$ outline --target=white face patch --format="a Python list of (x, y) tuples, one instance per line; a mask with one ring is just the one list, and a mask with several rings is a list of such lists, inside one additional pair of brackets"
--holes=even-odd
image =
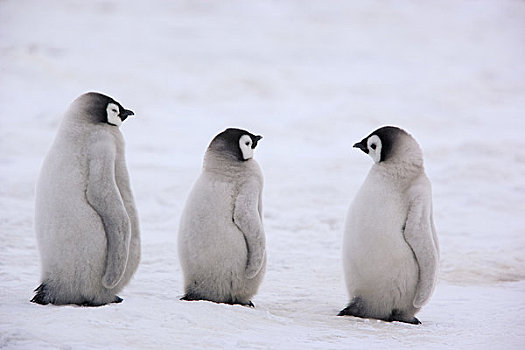
[(381, 155), (382, 143), (380, 138), (376, 135), (371, 135), (373, 136), (369, 137), (367, 142), (368, 152), (369, 156), (373, 159), (375, 163), (378, 163), (381, 159)]
[(122, 121), (119, 116), (120, 111), (118, 105), (117, 105), (113, 103), (109, 103), (107, 107), (107, 122), (118, 127), (122, 124)]
[(244, 135), (240, 137), (239, 142), (239, 146), (243, 156), (243, 159), (246, 160), (253, 158), (253, 155), (254, 151), (252, 148), (253, 141), (249, 135)]

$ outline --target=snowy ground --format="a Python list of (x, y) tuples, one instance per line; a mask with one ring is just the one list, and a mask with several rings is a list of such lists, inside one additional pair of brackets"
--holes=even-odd
[[(437, 1), (147, 1), (0, 0), (0, 348), (30, 349), (175, 348), (316, 348), (320, 349), (377, 348), (456, 348), (519, 349), (525, 344), (525, 19), (524, 0)], [(39, 306), (28, 302), (39, 281), (39, 260), (33, 228), (34, 187), (39, 168), (66, 106), (81, 93), (94, 90), (108, 93), (137, 114), (121, 127), (127, 141), (128, 164), (141, 220), (143, 259), (136, 276), (121, 294), (124, 303), (98, 308)], [(334, 316), (347, 302), (341, 263), (342, 228), (346, 210), (371, 165), (370, 159), (350, 146), (376, 128), (386, 124), (400, 125), (411, 132), (423, 147), (428, 175), (433, 183), (435, 217), (441, 244), (442, 257), (439, 283), (429, 304), (417, 315), (424, 324), (417, 326)], [(176, 237), (180, 212), (190, 188), (199, 173), (203, 153), (213, 135), (232, 125), (265, 135), (255, 155), (265, 173), (264, 203), (269, 265), (253, 309), (202, 302), (181, 302), (182, 278), (177, 258)]]

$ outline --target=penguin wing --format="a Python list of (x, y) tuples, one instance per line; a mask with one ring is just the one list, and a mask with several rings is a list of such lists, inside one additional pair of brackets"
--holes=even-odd
[(432, 206), (432, 202), (430, 190), (430, 184), (427, 186), (417, 186), (411, 192), (409, 208), (407, 219), (405, 225), (404, 236), (405, 240), (411, 248), (415, 256), (419, 269), (419, 276), (415, 296), (413, 302), (414, 307), (421, 308), (430, 297), (432, 293), (437, 279), (437, 275), (439, 260), (439, 247), (433, 221)]
[(100, 217), (103, 223), (107, 241), (107, 254), (105, 271), (102, 280), (103, 286), (109, 289), (114, 288), (121, 279), (124, 273), (128, 258), (130, 239), (130, 221), (122, 200), (121, 195), (116, 183), (115, 176), (115, 172), (116, 148), (114, 142), (109, 136), (103, 137), (89, 145), (88, 156), (88, 169), (89, 173), (86, 194), (87, 200)]
[(248, 279), (254, 278), (260, 271), (263, 266), (265, 259), (265, 236), (262, 221), (261, 208), (259, 203), (261, 202), (261, 185), (255, 181), (249, 181), (242, 185), (237, 196), (233, 213), (233, 221), (243, 234), (245, 238), (248, 250), (248, 256), (246, 270), (246, 275)]

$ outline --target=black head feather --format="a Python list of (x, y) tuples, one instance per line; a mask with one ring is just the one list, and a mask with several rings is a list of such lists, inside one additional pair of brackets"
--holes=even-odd
[(244, 135), (248, 135), (252, 139), (252, 143), (251, 148), (255, 149), (257, 145), (259, 140), (262, 139), (262, 136), (253, 134), (245, 130), (233, 128), (228, 128), (216, 136), (211, 142), (209, 148), (213, 148), (225, 153), (229, 154), (233, 156), (240, 161), (244, 161), (241, 149), (239, 147), (239, 142), (240, 138)]
[(96, 92), (91, 92), (84, 94), (77, 99), (77, 101), (83, 101), (87, 112), (94, 117), (94, 121), (102, 123), (108, 123), (107, 112), (107, 107), (109, 103), (113, 103), (119, 107), (119, 118), (123, 121), (129, 116), (135, 114), (130, 110), (125, 109), (121, 104), (110, 97)]
[(391, 156), (393, 152), (396, 140), (401, 134), (407, 134), (404, 130), (394, 126), (386, 126), (380, 128), (376, 130), (359, 142), (352, 146), (360, 149), (364, 152), (368, 154), (369, 153), (368, 146), (368, 140), (371, 136), (375, 135), (379, 137), (381, 141), (382, 146), (381, 151), (380, 162), (388, 160)]

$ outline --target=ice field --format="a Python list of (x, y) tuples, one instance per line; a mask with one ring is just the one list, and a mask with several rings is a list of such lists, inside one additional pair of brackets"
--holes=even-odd
[[(374, 349), (522, 349), (525, 343), (525, 64), (525, 2), (520, 0), (440, 1), (249, 1), (1, 0), (0, 5), (0, 348), (13, 349)], [(120, 294), (124, 303), (97, 308), (42, 306), (28, 302), (40, 281), (40, 266), (33, 224), (35, 183), (42, 160), (51, 144), (64, 111), (75, 98), (86, 91), (98, 91), (109, 95), (136, 113), (123, 124), (128, 166), (141, 222), (142, 261), (132, 282)], [(423, 149), (427, 174), (432, 182), (435, 220), (441, 247), (440, 277), (433, 297), (418, 315), (420, 326), (335, 316), (348, 302), (343, 274), (341, 253), (344, 218), (350, 203), (372, 165), (371, 159), (351, 146), (382, 125), (397, 125), (412, 133)], [(227, 127), (240, 127), (264, 136), (254, 154), (266, 177), (263, 200), (268, 260), (266, 276), (254, 300), (255, 309), (204, 302), (180, 302), (183, 293), (182, 276), (177, 256), (177, 232), (180, 214), (191, 187), (200, 172), (204, 151), (212, 138)]]

